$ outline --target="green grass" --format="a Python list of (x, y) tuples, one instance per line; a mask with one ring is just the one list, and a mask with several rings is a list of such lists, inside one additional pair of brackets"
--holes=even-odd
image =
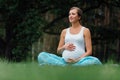
[(64, 67), (60, 66), (39, 66), (37, 62), (33, 62), (29, 63), (31, 62), (17, 63), (8, 63), (3, 61), (1, 62), (0, 63), (0, 80), (120, 80), (119, 73), (120, 75), (120, 66), (113, 65), (107, 64), (100, 66), (92, 66), (78, 67), (68, 66)]

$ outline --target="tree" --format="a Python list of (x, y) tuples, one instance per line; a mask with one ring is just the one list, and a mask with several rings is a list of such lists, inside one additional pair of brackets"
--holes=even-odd
[[(40, 27), (42, 27), (43, 22), (41, 17), (40, 19), (39, 15), (40, 15), (32, 0), (31, 1), (31, 2), (27, 0), (1, 0), (1, 4), (0, 8), (2, 17), (2, 23), (6, 24), (4, 25), (5, 31), (5, 39), (0, 38), (1, 48), (1, 50), (3, 57), (9, 60), (19, 61), (24, 60), (25, 60), (28, 55), (28, 52), (32, 43), (38, 39), (40, 37), (41, 33)], [(2, 47), (3, 46), (5, 47)]]

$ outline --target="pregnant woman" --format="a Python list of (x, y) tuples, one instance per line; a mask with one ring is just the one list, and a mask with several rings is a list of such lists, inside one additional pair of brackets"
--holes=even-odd
[(70, 27), (63, 30), (62, 31), (60, 37), (60, 39), (59, 44), (57, 49), (57, 53), (62, 55), (62, 57), (56, 55), (51, 53), (43, 52), (39, 53), (38, 57), (38, 61), (40, 65), (46, 65), (44, 64), (51, 65), (73, 65), (80, 66), (93, 65), (97, 64), (95, 65), (100, 65), (101, 63), (99, 59), (95, 57), (91, 56), (92, 52), (92, 44), (90, 30), (87, 28), (81, 25), (82, 14), (82, 10), (80, 8), (76, 7), (72, 7), (69, 12), (69, 21), (71, 24), (71, 26)]

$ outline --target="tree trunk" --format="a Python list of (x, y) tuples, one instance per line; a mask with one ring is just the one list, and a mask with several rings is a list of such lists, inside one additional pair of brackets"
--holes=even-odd
[(59, 36), (57, 35), (53, 35), (45, 33), (43, 39), (43, 51), (49, 52), (52, 53), (56, 53), (57, 52), (57, 48), (59, 41)]
[(105, 7), (105, 14), (104, 25), (108, 25), (110, 23), (109, 19), (110, 21), (110, 14), (109, 9), (106, 5)]
[(5, 51), (5, 45), (6, 45), (3, 39), (1, 37), (0, 39), (0, 55), (1, 57), (5, 57), (4, 53)]

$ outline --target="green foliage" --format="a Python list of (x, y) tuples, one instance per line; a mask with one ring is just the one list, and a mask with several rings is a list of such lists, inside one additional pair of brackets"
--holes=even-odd
[(16, 34), (15, 39), (14, 37), (13, 42), (16, 42), (15, 45), (16, 43), (16, 47), (14, 49), (13, 47), (12, 53), (17, 56), (13, 57), (15, 58), (21, 58), (21, 60), (26, 59), (25, 57), (29, 56), (28, 52), (31, 50), (32, 43), (38, 40), (39, 37), (40, 39), (40, 37), (42, 33), (42, 32), (41, 28), (44, 22), (45, 21), (42, 21), (37, 10), (33, 9), (29, 10), (26, 14), (25, 19), (24, 17), (24, 21), (21, 21), (23, 22), (19, 24), (14, 30), (14, 31)]
[[(5, 52), (5, 54), (3, 53), (5, 56), (5, 58), (7, 58), (11, 60), (16, 61), (26, 60), (27, 58), (27, 57), (31, 56), (30, 53), (32, 45), (32, 43), (33, 43), (39, 39), (42, 33), (42, 28), (45, 23), (45, 22), (41, 16), (40, 9), (37, 7), (36, 7), (39, 2), (39, 1), (35, 0), (37, 1), (32, 0), (31, 1), (25, 0), (0, 0), (0, 5), (1, 3), (0, 8), (1, 12), (0, 13), (2, 15), (2, 19), (1, 19), (4, 23), (4, 25), (5, 23), (4, 28), (6, 32), (5, 35), (6, 39), (5, 37), (6, 44), (3, 44), (7, 47), (4, 52)], [(9, 48), (9, 50), (6, 49)], [(32, 2), (34, 1), (34, 3)], [(12, 45), (9, 45), (10, 44)]]

